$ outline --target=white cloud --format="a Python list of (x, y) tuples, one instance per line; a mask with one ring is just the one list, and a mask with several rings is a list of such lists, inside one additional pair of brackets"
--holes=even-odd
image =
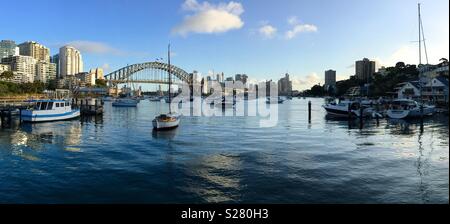
[(324, 83), (324, 79), (315, 73), (311, 73), (305, 77), (300, 77), (294, 76), (292, 77), (292, 81), (293, 89), (302, 91), (310, 88), (315, 85), (320, 83), (322, 84)]
[(106, 54), (121, 55), (124, 53), (123, 52), (104, 43), (91, 41), (77, 40), (78, 41), (73, 41), (66, 44), (76, 48), (82, 52), (82, 53), (101, 54)]
[(299, 22), (297, 16), (292, 16), (290, 17), (289, 17), (287, 21), (289, 23), (287, 24), (293, 25), (297, 25)]
[(214, 4), (206, 2), (199, 3), (195, 0), (185, 0), (182, 6), (182, 10), (193, 12), (193, 14), (186, 16), (181, 24), (172, 29), (172, 33), (184, 36), (190, 33), (205, 33), (209, 34), (214, 33), (223, 33), (231, 30), (243, 28), (244, 23), (240, 17), (240, 15), (245, 11), (241, 3), (234, 2)]
[(259, 28), (258, 32), (265, 38), (269, 38), (268, 39), (272, 38), (276, 35), (277, 31), (278, 30), (274, 27), (270, 25), (263, 25), (263, 26)]
[(303, 33), (317, 32), (318, 30), (318, 29), (315, 25), (309, 24), (299, 24), (297, 25), (296, 25), (290, 30), (285, 33), (286, 40), (287, 39), (292, 39), (298, 35), (298, 34)]

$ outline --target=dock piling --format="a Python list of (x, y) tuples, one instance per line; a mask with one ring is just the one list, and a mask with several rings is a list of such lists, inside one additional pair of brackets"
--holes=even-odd
[(310, 124), (311, 122), (311, 101), (309, 101), (308, 104), (308, 120)]

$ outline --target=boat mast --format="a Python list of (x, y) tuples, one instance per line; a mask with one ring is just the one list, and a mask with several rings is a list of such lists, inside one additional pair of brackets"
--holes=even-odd
[(168, 67), (169, 83), (169, 88), (168, 92), (169, 96), (169, 113), (171, 113), (171, 105), (170, 107), (171, 101), (171, 71), (170, 54), (170, 43), (168, 46)]
[(421, 58), (421, 40), (422, 42), (421, 35), (421, 12), (420, 3), (418, 3), (418, 23), (419, 31), (418, 35), (419, 39), (419, 63), (418, 67), (419, 71), (419, 80), (420, 92), (420, 96), (421, 110), (423, 105), (422, 86), (422, 74), (421, 70), (423, 70), (420, 68), (422, 63)]

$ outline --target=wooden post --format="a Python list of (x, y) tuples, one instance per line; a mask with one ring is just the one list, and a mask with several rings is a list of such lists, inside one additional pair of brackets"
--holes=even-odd
[(4, 119), (5, 121), (4, 116), (4, 111), (2, 110), (0, 110), (0, 116), (1, 128), (2, 128), (6, 127), (4, 125), (5, 122)]
[(363, 112), (363, 108), (361, 104), (360, 106), (360, 114), (359, 112), (360, 120), (360, 129), (364, 128), (363, 127), (363, 119), (364, 117)]
[(311, 101), (309, 101), (308, 104), (308, 120), (310, 124), (311, 122)]

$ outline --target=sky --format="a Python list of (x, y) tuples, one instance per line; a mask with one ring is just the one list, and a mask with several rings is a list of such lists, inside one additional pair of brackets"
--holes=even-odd
[[(204, 0), (86, 0), (72, 1), (50, 0), (0, 0), (6, 10), (1, 10), (2, 18), (12, 18), (1, 25), (0, 38), (14, 40), (18, 43), (30, 40), (36, 41), (50, 48), (52, 54), (56, 54), (61, 46), (69, 44), (79, 49), (83, 55), (85, 70), (102, 66), (108, 73), (130, 64), (154, 61), (158, 58), (166, 58), (168, 42), (172, 47), (172, 63), (188, 72), (197, 71), (204, 75), (223, 72), (227, 78), (238, 74), (248, 74), (252, 81), (269, 79), (278, 80), (287, 72), (293, 80), (293, 89), (303, 90), (319, 83), (324, 83), (324, 71), (330, 69), (337, 70), (337, 80), (343, 80), (354, 74), (354, 62), (365, 57), (376, 61), (378, 66), (392, 66), (399, 61), (411, 64), (418, 64), (418, 31), (417, 0)], [(449, 58), (449, 0), (421, 0), (423, 24), (430, 64), (438, 64), (440, 58)]]

